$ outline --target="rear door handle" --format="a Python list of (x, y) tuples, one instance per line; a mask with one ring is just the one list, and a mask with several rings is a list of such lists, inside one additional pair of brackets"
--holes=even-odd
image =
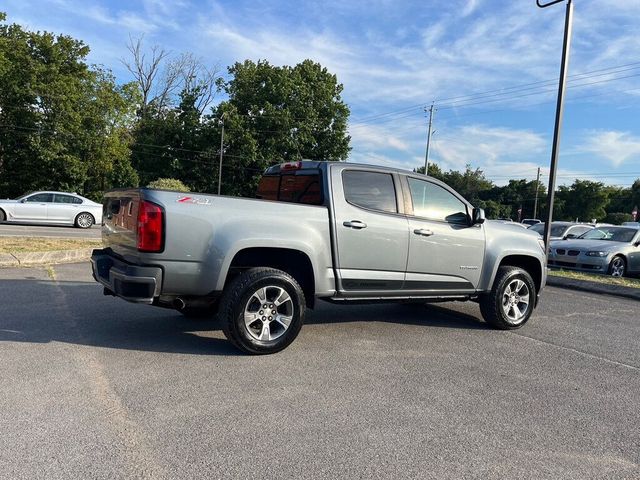
[(427, 229), (415, 229), (414, 232), (414, 234), (424, 236), (431, 236), (435, 233), (431, 230)]
[(347, 221), (343, 222), (343, 226), (351, 228), (356, 229), (363, 229), (367, 227), (366, 223), (357, 220), (353, 220), (351, 221)]

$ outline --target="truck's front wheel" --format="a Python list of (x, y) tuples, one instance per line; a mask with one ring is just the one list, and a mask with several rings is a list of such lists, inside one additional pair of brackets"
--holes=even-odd
[(515, 329), (520, 327), (528, 321), (533, 311), (536, 292), (533, 280), (529, 273), (521, 268), (510, 266), (504, 266), (499, 268), (491, 291), (480, 298), (480, 307), (482, 315), (486, 322), (499, 329)]
[(306, 307), (304, 293), (295, 279), (285, 272), (271, 268), (252, 268), (242, 273), (227, 286), (221, 300), (219, 315), (225, 336), (240, 349), (251, 354), (266, 354), (278, 352), (294, 341), (303, 325)]

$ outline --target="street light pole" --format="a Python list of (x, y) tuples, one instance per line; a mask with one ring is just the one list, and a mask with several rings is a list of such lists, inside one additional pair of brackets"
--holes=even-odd
[(221, 126), (220, 152), (219, 159), (219, 164), (218, 187), (218, 195), (222, 194), (221, 193), (222, 170), (223, 154), (224, 132), (224, 113), (223, 113), (220, 120)]
[(540, 167), (538, 167), (537, 170), (536, 188), (535, 197), (534, 208), (533, 219), (537, 219), (537, 209), (538, 199), (539, 189), (540, 171)]
[[(567, 0), (564, 31), (563, 48), (557, 100), (554, 132), (547, 199), (547, 204), (548, 212), (544, 230), (544, 240), (546, 253), (547, 257), (549, 252), (550, 231), (553, 218), (553, 209), (554, 203), (557, 163), (560, 145), (560, 140), (564, 103), (565, 86), (568, 70), (573, 14), (573, 5), (572, 0)], [(544, 8), (561, 2), (565, 0), (557, 0), (541, 5), (540, 0), (536, 0), (537, 7)]]

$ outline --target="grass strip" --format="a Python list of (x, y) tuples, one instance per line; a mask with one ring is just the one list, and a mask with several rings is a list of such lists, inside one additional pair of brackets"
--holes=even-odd
[(0, 254), (13, 253), (23, 253), (66, 250), (71, 250), (89, 248), (99, 248), (102, 240), (53, 238), (45, 237), (0, 237)]
[(625, 277), (622, 278), (599, 274), (593, 274), (589, 273), (565, 270), (557, 270), (553, 269), (549, 271), (549, 275), (571, 279), (580, 280), (584, 280), (602, 284), (615, 285), (636, 288), (640, 289), (640, 279)]

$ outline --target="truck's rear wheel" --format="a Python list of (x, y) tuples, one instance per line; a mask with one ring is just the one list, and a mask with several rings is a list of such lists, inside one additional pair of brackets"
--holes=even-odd
[(306, 306), (304, 294), (296, 280), (285, 272), (270, 268), (252, 268), (242, 273), (227, 286), (220, 303), (219, 316), (225, 336), (238, 348), (250, 354), (266, 354), (278, 352), (294, 341), (303, 325)]
[(488, 323), (497, 328), (506, 330), (519, 328), (528, 321), (533, 311), (535, 299), (535, 285), (532, 278), (528, 272), (518, 267), (508, 266), (499, 267), (491, 292), (480, 297), (480, 307), (483, 318)]

